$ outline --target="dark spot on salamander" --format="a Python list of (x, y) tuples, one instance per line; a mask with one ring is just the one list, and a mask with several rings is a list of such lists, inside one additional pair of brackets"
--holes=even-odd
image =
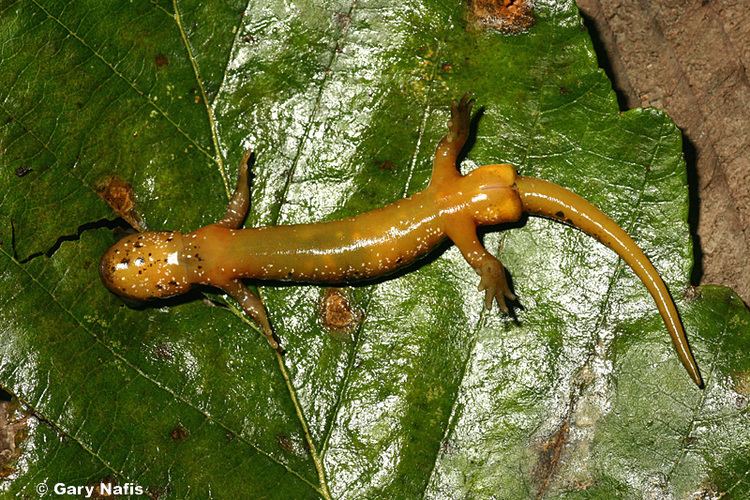
[(163, 289), (163, 286), (161, 284), (157, 284), (155, 285), (156, 289), (161, 290)]
[(169, 283), (170, 285), (175, 286), (177, 285), (177, 282), (174, 280), (170, 280)]
[(128, 258), (123, 258), (120, 262), (121, 264), (125, 264), (126, 265), (130, 263), (128, 262), (130, 262)]
[(565, 217), (565, 215), (563, 211), (557, 211), (555, 215), (559, 218), (562, 219), (566, 218)]

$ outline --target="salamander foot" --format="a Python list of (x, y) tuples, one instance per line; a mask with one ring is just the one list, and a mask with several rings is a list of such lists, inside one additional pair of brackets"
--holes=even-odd
[(489, 310), (492, 306), (493, 300), (495, 300), (501, 310), (505, 313), (509, 312), (505, 299), (512, 301), (516, 300), (516, 296), (511, 291), (508, 284), (505, 273), (505, 269), (499, 260), (492, 258), (484, 261), (476, 271), (481, 277), (478, 290), (485, 292), (485, 308)]
[(448, 123), (448, 133), (445, 137), (449, 143), (459, 143), (462, 147), (468, 137), (470, 126), (471, 111), (475, 100), (467, 92), (457, 103), (454, 99), (451, 103), (451, 117)]

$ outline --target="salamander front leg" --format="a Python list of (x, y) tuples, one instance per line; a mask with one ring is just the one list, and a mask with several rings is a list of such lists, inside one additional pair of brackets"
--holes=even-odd
[(465, 94), (459, 102), (451, 101), (451, 117), (448, 123), (448, 132), (439, 143), (434, 156), (431, 183), (439, 183), (443, 181), (457, 179), (460, 175), (456, 164), (459, 153), (468, 139), (470, 127), (471, 110), (474, 102), (469, 94)]
[(479, 290), (485, 292), (485, 307), (490, 310), (494, 299), (502, 311), (508, 313), (506, 299), (513, 301), (517, 298), (511, 291), (506, 279), (505, 270), (501, 262), (484, 248), (477, 236), (475, 223), (468, 217), (456, 217), (450, 219), (446, 225), (446, 233), (459, 249), (466, 260), (480, 276)]
[(250, 197), (248, 182), (248, 163), (252, 155), (252, 150), (247, 150), (244, 154), (239, 166), (239, 173), (236, 188), (229, 202), (225, 216), (215, 224), (233, 229), (237, 229), (241, 227), (249, 209)]
[(219, 287), (223, 290), (237, 301), (245, 312), (250, 315), (253, 319), (260, 327), (271, 347), (279, 352), (283, 351), (282, 350), (272, 331), (268, 318), (266, 310), (260, 298), (246, 287), (240, 280), (234, 280)]

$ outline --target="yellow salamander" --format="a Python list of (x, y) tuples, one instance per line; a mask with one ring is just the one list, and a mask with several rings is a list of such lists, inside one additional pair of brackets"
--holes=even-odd
[(194, 285), (209, 285), (221, 289), (237, 300), (242, 307), (260, 326), (273, 347), (278, 349), (263, 303), (240, 280), (283, 280), (318, 283), (341, 283), (383, 276), (411, 263), (448, 238), (457, 246), (468, 263), (480, 275), (479, 289), (484, 292), (485, 306), (490, 309), (494, 300), (507, 313), (506, 299), (516, 300), (507, 283), (502, 263), (484, 248), (477, 236), (477, 227), (518, 221), (524, 213), (565, 222), (596, 238), (617, 253), (639, 276), (654, 299), (682, 363), (695, 383), (702, 387), (703, 383), (675, 306), (660, 275), (630, 236), (596, 207), (565, 188), (539, 179), (519, 176), (511, 165), (502, 164), (482, 166), (462, 176), (456, 164), (458, 154), (467, 140), (473, 101), (466, 96), (452, 104), (448, 132), (439, 143), (434, 159), (431, 181), (425, 190), (381, 208), (351, 218), (320, 223), (240, 229), (249, 208), (248, 151), (241, 163), (237, 186), (222, 220), (186, 234), (175, 232), (147, 232), (128, 236), (111, 247), (101, 259), (100, 272), (103, 282), (112, 292), (127, 298), (142, 300), (170, 297), (186, 292)]

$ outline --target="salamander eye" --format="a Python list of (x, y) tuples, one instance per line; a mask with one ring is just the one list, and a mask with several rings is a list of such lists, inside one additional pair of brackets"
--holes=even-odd
[(112, 246), (103, 256), (100, 263), (100, 275), (103, 282), (110, 291), (122, 297), (141, 301), (156, 298), (166, 298), (186, 292), (191, 286), (186, 268), (181, 260), (182, 246), (182, 234), (174, 232), (146, 232), (125, 237)]

